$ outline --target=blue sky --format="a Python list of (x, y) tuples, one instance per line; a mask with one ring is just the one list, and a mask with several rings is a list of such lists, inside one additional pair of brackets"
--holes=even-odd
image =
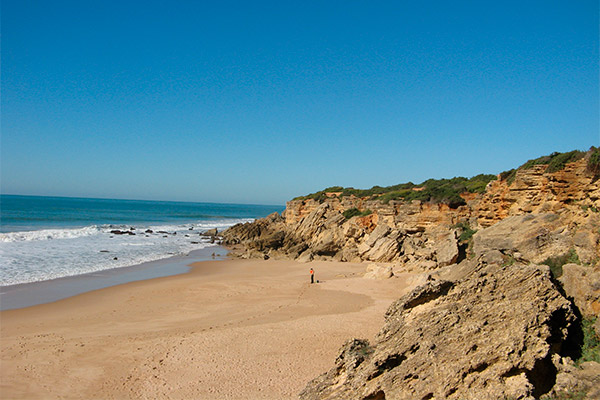
[(2, 193), (166, 200), (280, 204), (293, 197), (336, 185), (361, 188), (437, 178), (501, 172), (553, 151), (585, 150), (599, 143), (599, 1), (296, 1), (54, 1), (3, 0), (2, 5), (2, 90), (1, 185)]

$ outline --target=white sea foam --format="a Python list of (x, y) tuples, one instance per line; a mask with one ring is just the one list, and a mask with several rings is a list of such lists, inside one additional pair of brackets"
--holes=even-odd
[(67, 239), (88, 236), (98, 234), (101, 229), (94, 225), (81, 228), (53, 229), (48, 229), (33, 231), (0, 233), (0, 242), (10, 242), (29, 241), (42, 240), (63, 239)]
[[(108, 225), (66, 229), (49, 229), (36, 231), (4, 233), (0, 235), (0, 286), (39, 281), (100, 271), (108, 269), (124, 267), (161, 259), (176, 255), (184, 255), (191, 251), (213, 245), (201, 233), (214, 228), (221, 230), (240, 222), (247, 222), (253, 219), (223, 219), (176, 225), (134, 226), (133, 235), (111, 233), (112, 230), (130, 230), (131, 226), (114, 226)], [(145, 233), (149, 228), (154, 233)], [(157, 231), (169, 232), (164, 234)]]

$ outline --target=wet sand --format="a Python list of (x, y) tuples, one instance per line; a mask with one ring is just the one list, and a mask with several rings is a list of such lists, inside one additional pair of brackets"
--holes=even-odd
[(199, 250), (195, 250), (184, 256), (176, 256), (132, 266), (98, 271), (91, 273), (54, 279), (45, 281), (3, 286), (0, 287), (0, 310), (8, 310), (27, 307), (52, 302), (95, 290), (131, 282), (181, 274), (189, 272), (191, 263), (214, 259), (221, 260), (226, 258), (228, 250), (221, 246), (211, 246)]
[[(372, 339), (383, 323), (384, 312), (391, 302), (409, 290), (408, 275), (381, 281), (362, 279), (367, 264), (320, 262), (303, 264), (292, 261), (226, 260), (199, 262), (186, 274), (129, 283), (82, 294), (52, 303), (0, 312), (1, 365), (0, 398), (67, 398), (274, 399), (295, 398), (309, 380), (332, 367), (340, 347), (348, 338), (357, 337)], [(320, 283), (311, 285), (308, 271), (312, 266)]]

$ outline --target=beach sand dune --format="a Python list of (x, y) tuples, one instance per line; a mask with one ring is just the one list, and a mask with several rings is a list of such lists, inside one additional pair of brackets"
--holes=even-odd
[[(366, 264), (323, 262), (303, 264), (292, 261), (228, 260), (197, 263), (189, 274), (131, 283), (87, 293), (53, 303), (1, 312), (1, 398), (144, 398), (273, 399), (295, 398), (309, 380), (330, 368), (342, 343), (352, 337), (372, 338), (382, 325), (384, 312), (391, 302), (409, 290), (406, 277), (383, 280), (362, 279)], [(318, 284), (309, 284), (309, 268), (314, 267)]]

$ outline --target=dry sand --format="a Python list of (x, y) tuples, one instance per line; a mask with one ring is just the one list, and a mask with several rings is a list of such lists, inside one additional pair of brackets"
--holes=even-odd
[[(389, 304), (409, 289), (407, 276), (381, 281), (362, 279), (366, 264), (319, 262), (305, 264), (289, 261), (226, 260), (199, 263), (187, 274), (136, 282), (90, 292), (53, 303), (0, 313), (1, 332), (0, 397), (4, 399), (25, 398), (75, 398), (124, 399), (128, 398), (217, 399), (276, 399), (295, 398), (309, 380), (332, 367), (340, 346), (351, 336), (372, 339), (382, 325), (384, 313)], [(309, 268), (314, 267), (318, 284), (309, 284)]]

